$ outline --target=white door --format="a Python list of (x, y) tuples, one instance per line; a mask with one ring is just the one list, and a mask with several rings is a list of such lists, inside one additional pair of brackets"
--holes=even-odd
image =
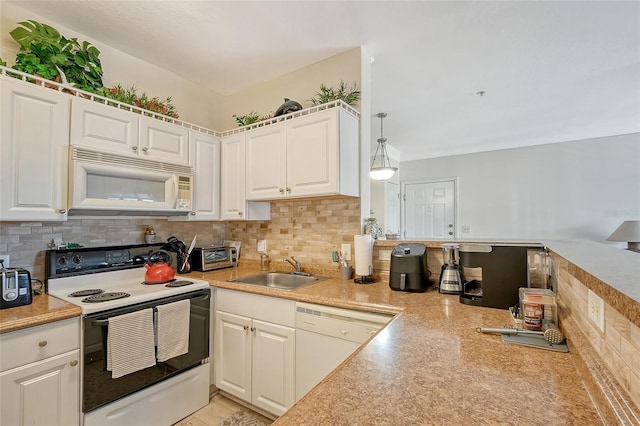
[(218, 388), (246, 401), (251, 402), (251, 364), (252, 342), (250, 328), (252, 319), (224, 312), (217, 311), (216, 344), (215, 368), (216, 384)]
[(338, 192), (338, 149), (336, 109), (297, 118), (286, 123), (287, 155), (286, 196), (298, 197), (334, 194)]
[(385, 189), (385, 212), (384, 227), (383, 231), (386, 233), (395, 233), (400, 234), (400, 187), (398, 183), (388, 181), (384, 181)]
[(85, 99), (74, 97), (72, 101), (71, 114), (71, 133), (70, 140), (72, 145), (79, 146), (85, 146), (95, 150), (116, 152), (128, 155), (137, 155), (138, 150), (140, 114), (116, 108)]
[(286, 135), (284, 123), (277, 123), (246, 132), (246, 191), (245, 195), (247, 200), (264, 200), (277, 199), (286, 197)]
[(435, 239), (453, 239), (456, 235), (455, 212), (455, 181), (450, 179), (445, 181), (413, 182), (403, 184), (404, 218), (404, 238)]
[(188, 220), (218, 220), (220, 217), (220, 141), (214, 136), (198, 132), (190, 132), (191, 146), (191, 164), (195, 167), (194, 186), (193, 205), (192, 212), (187, 217)]
[(78, 425), (80, 409), (79, 385), (79, 351), (75, 350), (10, 370), (0, 374), (0, 402), (1, 406), (0, 415), (0, 424), (5, 425), (26, 426), (41, 425), (46, 426), (61, 425)]
[(257, 320), (253, 320), (253, 364), (252, 403), (257, 406), (277, 415), (283, 414), (295, 401), (295, 330), (289, 327), (278, 325)]
[(1, 100), (0, 151), (0, 220), (48, 220), (57, 221), (66, 220), (68, 170), (68, 159), (67, 154), (69, 134), (70, 100), (68, 95), (10, 78), (0, 79)]
[(189, 164), (189, 133), (188, 129), (180, 126), (162, 121), (158, 119), (142, 115), (140, 118), (140, 125), (139, 154), (147, 159), (178, 164)]

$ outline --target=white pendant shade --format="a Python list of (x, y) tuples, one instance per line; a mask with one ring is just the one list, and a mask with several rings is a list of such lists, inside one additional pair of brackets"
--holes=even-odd
[[(381, 121), (381, 136), (378, 140), (378, 146), (376, 149), (372, 162), (370, 170), (370, 177), (375, 180), (385, 180), (391, 178), (398, 169), (397, 167), (391, 167), (391, 166), (386, 147), (386, 140), (383, 136), (382, 120), (388, 114), (384, 113), (378, 113), (377, 115)], [(376, 167), (376, 160), (378, 157), (378, 153), (380, 153), (378, 164)]]
[(375, 180), (385, 180), (391, 178), (398, 169), (394, 167), (372, 167), (370, 170), (370, 177)]

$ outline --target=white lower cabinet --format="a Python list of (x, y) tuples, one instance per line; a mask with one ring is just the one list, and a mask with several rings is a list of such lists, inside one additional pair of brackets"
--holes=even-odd
[(275, 415), (282, 415), (295, 401), (295, 336), (294, 319), (295, 305), (292, 301), (223, 289), (218, 289), (217, 300), (215, 344), (215, 384), (219, 389), (239, 398)]
[(75, 318), (3, 334), (0, 338), (1, 371), (0, 376), (0, 425), (65, 425), (79, 425), (80, 417), (80, 380), (79, 319)]

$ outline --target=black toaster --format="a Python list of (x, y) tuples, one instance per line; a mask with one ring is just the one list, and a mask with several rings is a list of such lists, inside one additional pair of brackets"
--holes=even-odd
[(424, 244), (400, 244), (395, 247), (391, 254), (389, 285), (392, 290), (412, 292), (424, 292), (427, 288), (429, 283), (428, 278), (427, 249)]
[(0, 280), (2, 287), (2, 292), (0, 300), (0, 309), (4, 309), (18, 306), (27, 305), (32, 303), (32, 291), (30, 274), (27, 270), (19, 268), (0, 269)]

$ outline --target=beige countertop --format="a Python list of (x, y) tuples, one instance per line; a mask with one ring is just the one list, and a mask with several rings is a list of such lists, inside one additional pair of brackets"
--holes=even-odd
[(42, 295), (34, 296), (32, 304), (0, 310), (0, 333), (4, 333), (51, 322), (79, 316), (81, 315), (81, 309), (74, 305), (53, 297), (44, 294)]
[(424, 293), (392, 292), (385, 281), (362, 286), (351, 281), (333, 278), (289, 292), (225, 281), (257, 271), (228, 269), (213, 272), (192, 274), (210, 281), (214, 286), (310, 302), (378, 312), (398, 313), (392, 322), (275, 422), (279, 425), (403, 424), (600, 424), (601, 420), (587, 392), (582, 379), (569, 354), (502, 343), (500, 336), (476, 333), (475, 328), (481, 326), (500, 326), (513, 324), (508, 311), (460, 304), (457, 296), (440, 294), (432, 289)]

